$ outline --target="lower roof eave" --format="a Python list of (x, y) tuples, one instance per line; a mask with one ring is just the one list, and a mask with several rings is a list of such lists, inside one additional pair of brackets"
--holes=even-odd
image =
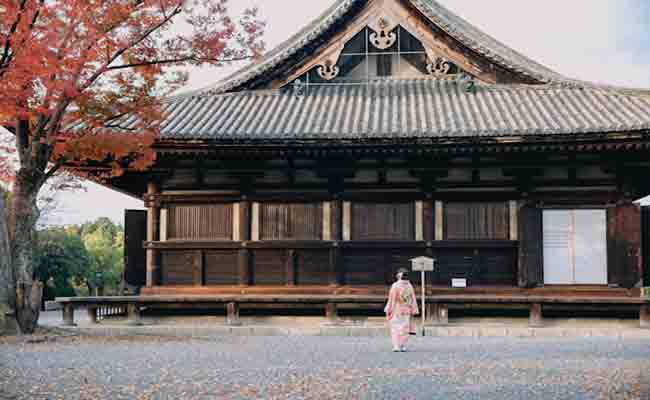
[(293, 151), (320, 149), (366, 149), (379, 148), (383, 151), (392, 149), (397, 150), (412, 148), (424, 149), (436, 152), (457, 152), (532, 151), (541, 151), (560, 148), (579, 150), (650, 150), (650, 131), (645, 130), (618, 132), (526, 135), (455, 137), (417, 137), (353, 138), (328, 139), (296, 138), (253, 139), (245, 138), (223, 139), (160, 139), (154, 145), (154, 149), (160, 152), (215, 152), (286, 150)]

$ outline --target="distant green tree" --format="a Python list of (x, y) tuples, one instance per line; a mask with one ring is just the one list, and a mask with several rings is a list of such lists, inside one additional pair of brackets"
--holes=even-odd
[(68, 297), (76, 295), (74, 287), (83, 275), (90, 262), (90, 256), (84, 244), (79, 236), (68, 234), (64, 228), (50, 228), (37, 232), (37, 245), (34, 252), (35, 273), (39, 280), (44, 283), (43, 294), (43, 301), (52, 300), (56, 297)]
[(101, 295), (107, 292), (112, 293), (116, 293), (119, 287), (122, 277), (124, 267), (123, 262), (123, 258), (124, 250), (123, 246), (124, 232), (122, 227), (114, 223), (108, 218), (102, 217), (93, 222), (84, 224), (77, 228), (78, 234), (85, 245), (90, 255), (90, 262), (89, 267), (85, 272), (85, 281), (89, 292), (95, 291)]
[(122, 226), (113, 223), (109, 218), (100, 218), (95, 221), (63, 228), (59, 227), (43, 229), (37, 233), (37, 245), (35, 251), (35, 271), (40, 280), (45, 282), (43, 300), (50, 300), (56, 297), (73, 296), (78, 295), (113, 294), (117, 293), (122, 278), (123, 266), (123, 246), (124, 232)]

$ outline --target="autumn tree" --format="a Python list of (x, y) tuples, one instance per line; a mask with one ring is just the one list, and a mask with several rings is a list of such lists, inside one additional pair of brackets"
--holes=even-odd
[[(126, 168), (143, 169), (152, 163), (154, 156), (150, 147), (156, 137), (163, 115), (164, 98), (187, 82), (182, 66), (221, 65), (226, 62), (256, 58), (264, 48), (261, 39), (264, 24), (259, 21), (255, 9), (243, 11), (238, 18), (232, 18), (226, 0), (0, 0), (0, 124), (13, 132), (18, 166), (13, 179), (12, 200), (8, 208), (11, 263), (15, 285), (15, 313), (21, 331), (31, 333), (36, 326), (42, 286), (34, 277), (32, 249), (35, 223), (38, 217), (37, 196), (44, 184), (66, 166), (81, 166), (99, 162), (111, 166), (107, 174), (119, 175)], [(126, 135), (118, 120), (126, 115), (137, 116), (137, 122)], [(13, 292), (14, 282), (4, 283)]]

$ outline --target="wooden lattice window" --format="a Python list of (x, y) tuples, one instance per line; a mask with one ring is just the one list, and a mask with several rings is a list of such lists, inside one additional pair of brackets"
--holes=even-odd
[(444, 204), (444, 240), (509, 240), (509, 222), (510, 224), (509, 206), (507, 202), (490, 202), (474, 203), (453, 202)]
[(319, 203), (262, 203), (260, 206), (260, 240), (320, 240), (322, 236), (322, 205)]
[(232, 240), (233, 234), (232, 230), (233, 226), (233, 208), (232, 204), (208, 204), (206, 205), (174, 205), (168, 207), (167, 237), (171, 240)]
[(365, 240), (369, 241), (380, 240), (415, 240), (415, 204), (411, 202), (409, 203), (353, 203), (351, 210), (352, 221), (351, 225), (352, 240)]

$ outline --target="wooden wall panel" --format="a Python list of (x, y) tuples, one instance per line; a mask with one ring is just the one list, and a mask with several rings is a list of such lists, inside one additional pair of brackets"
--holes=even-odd
[(431, 241), (435, 240), (435, 211), (434, 202), (429, 200), (423, 202), (423, 219), (424, 229), (423, 227), (424, 239), (426, 241)]
[(233, 209), (232, 204), (207, 204), (205, 205), (172, 205), (168, 207), (168, 238), (171, 240), (232, 240), (233, 218)]
[(437, 265), (438, 269), (434, 272), (435, 283), (441, 285), (450, 286), (452, 278), (464, 278), (468, 279), (468, 285), (475, 285), (473, 272), (475, 268), (474, 251), (471, 249), (445, 249), (439, 251), (437, 255)]
[(642, 208), (641, 217), (641, 270), (643, 278), (643, 286), (650, 286), (650, 206), (646, 206)]
[(498, 285), (517, 286), (517, 266), (516, 249), (480, 249), (478, 256), (478, 270), (475, 276), (475, 280), (480, 283), (486, 285)]
[(352, 240), (370, 241), (375, 240), (415, 240), (415, 206), (413, 202), (408, 203), (352, 203), (352, 208), (351, 212), (352, 216), (351, 226)]
[(518, 232), (519, 245), (518, 254), (518, 285), (521, 287), (533, 287), (543, 284), (544, 280), (543, 239), (543, 219), (542, 210), (533, 204), (524, 204), (519, 211)]
[(285, 285), (287, 282), (286, 270), (287, 254), (287, 250), (267, 250), (265, 249), (252, 251), (253, 262), (252, 275), (252, 281), (254, 285)]
[(607, 209), (608, 284), (616, 284), (622, 287), (629, 288), (633, 288), (642, 278), (641, 258), (641, 222), (640, 207), (634, 204), (627, 204)]
[(376, 250), (357, 250), (347, 249), (343, 251), (343, 258), (344, 280), (346, 285), (381, 285), (386, 284), (386, 265), (385, 254)]
[(236, 251), (206, 251), (204, 255), (205, 264), (204, 271), (204, 279), (206, 285), (234, 285), (239, 283), (239, 278), (238, 259)]
[(296, 253), (296, 262), (297, 266), (296, 271), (296, 285), (326, 285), (330, 283), (330, 250), (298, 250)]
[(465, 248), (457, 248), (439, 249), (436, 254), (438, 262), (436, 271), (431, 274), (433, 282), (438, 285), (450, 286), (453, 278), (466, 278), (468, 286), (515, 286), (517, 282), (517, 248), (473, 248), (469, 246)]
[(147, 211), (143, 210), (125, 210), (125, 217), (124, 254), (124, 279), (129, 285), (142, 286), (146, 285), (146, 253), (142, 243), (146, 241), (147, 223)]
[(195, 261), (196, 251), (163, 251), (161, 255), (161, 285), (193, 285), (195, 282)]
[(444, 238), (447, 240), (508, 240), (510, 232), (509, 204), (507, 202), (481, 203), (447, 202), (444, 205)]
[(322, 207), (321, 203), (260, 203), (260, 240), (320, 240), (322, 236)]

